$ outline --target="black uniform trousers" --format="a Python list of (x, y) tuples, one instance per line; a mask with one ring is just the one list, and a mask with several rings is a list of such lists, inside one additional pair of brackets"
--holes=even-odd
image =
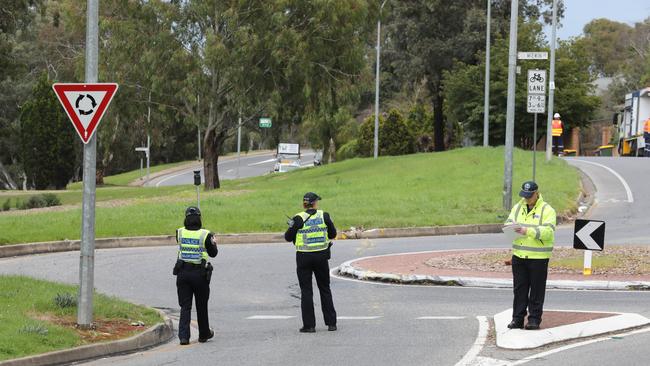
[(315, 319), (313, 299), (312, 277), (312, 273), (314, 274), (319, 291), (324, 319), (326, 325), (336, 325), (337, 320), (330, 287), (330, 277), (328, 261), (330, 257), (330, 249), (316, 252), (296, 252), (297, 275), (301, 292), (301, 306), (303, 325), (305, 327), (315, 327)]
[(650, 157), (650, 133), (644, 132), (644, 140), (645, 144), (644, 153), (645, 157)]
[(523, 321), (528, 311), (529, 320), (536, 320), (541, 323), (546, 286), (549, 259), (523, 259), (513, 255), (512, 260), (513, 284), (514, 295), (513, 308), (513, 320)]
[(563, 136), (552, 136), (553, 152), (557, 155), (564, 152), (563, 140)]
[(195, 300), (197, 315), (197, 320), (199, 327), (199, 338), (208, 338), (211, 334), (209, 325), (208, 312), (208, 302), (210, 290), (204, 270), (199, 266), (193, 266), (185, 263), (178, 273), (176, 282), (177, 288), (178, 299), (181, 310), (179, 324), (179, 339), (190, 339), (190, 327), (192, 304), (193, 296)]

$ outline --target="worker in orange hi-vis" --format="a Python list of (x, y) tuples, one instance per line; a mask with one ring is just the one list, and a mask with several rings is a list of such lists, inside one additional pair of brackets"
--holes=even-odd
[(645, 120), (645, 125), (643, 125), (643, 138), (645, 141), (645, 153), (644, 155), (649, 158), (650, 158), (650, 118), (649, 118)]
[(563, 135), (563, 124), (560, 118), (560, 113), (555, 113), (553, 117), (552, 124), (552, 133), (553, 151), (557, 156), (562, 156), (564, 151), (563, 140), (562, 133)]

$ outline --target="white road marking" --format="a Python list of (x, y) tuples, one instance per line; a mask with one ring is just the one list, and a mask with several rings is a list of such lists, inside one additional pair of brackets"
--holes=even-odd
[(249, 168), (250, 167), (258, 165), (266, 164), (272, 162), (277, 162), (277, 159), (273, 158), (271, 159), (265, 160), (260, 162), (248, 164)]
[(372, 320), (381, 318), (381, 316), (337, 316), (337, 320)]
[(297, 316), (277, 315), (256, 315), (248, 317), (245, 319), (252, 320), (283, 320), (295, 318)]
[(230, 169), (225, 172), (229, 173), (234, 172), (234, 169)]
[(459, 320), (467, 318), (464, 316), (422, 316), (424, 317), (419, 317), (415, 319), (422, 320)]
[(620, 337), (624, 337), (632, 335), (645, 333), (650, 332), (650, 328), (645, 328), (621, 334), (616, 334), (586, 341), (568, 345), (551, 350), (532, 355), (524, 358), (511, 364), (513, 366), (517, 365), (521, 365), (533, 360), (540, 359), (556, 353), (583, 346), (612, 339), (613, 336)]
[[(166, 181), (182, 175), (187, 174), (190, 172), (189, 169), (188, 171), (184, 171), (173, 175), (168, 176), (162, 179), (158, 182), (157, 182), (155, 186), (158, 187), (164, 182)], [(203, 171), (203, 167), (198, 170)]]
[(455, 366), (465, 366), (474, 365), (475, 361), (486, 342), (488, 332), (489, 324), (486, 316), (476, 316), (479, 323), (479, 328), (477, 337), (474, 343), (470, 349), (460, 361)]
[(622, 184), (623, 185), (627, 195), (627, 200), (629, 203), (633, 203), (634, 201), (633, 195), (631, 190), (628, 184), (624, 178), (618, 173), (612, 169), (602, 164), (597, 163), (589, 161), (578, 159), (570, 159), (570, 160), (598, 166), (608, 171), (616, 177)]

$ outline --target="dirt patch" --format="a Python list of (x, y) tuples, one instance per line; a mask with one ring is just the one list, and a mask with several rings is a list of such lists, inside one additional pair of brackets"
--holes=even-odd
[[(603, 275), (650, 275), (650, 247), (613, 246), (608, 248), (603, 252), (593, 252), (593, 260), (597, 261), (600, 257), (607, 259), (600, 268), (594, 261), (594, 272)], [(484, 251), (479, 253), (473, 252), (458, 253), (454, 255), (435, 256), (425, 261), (426, 265), (432, 268), (510, 273), (512, 269), (503, 262), (511, 257), (510, 249)], [(555, 248), (549, 266), (549, 274), (582, 274), (582, 260), (583, 252), (570, 248)]]
[(551, 328), (571, 324), (610, 317), (617, 315), (618, 314), (604, 313), (580, 312), (549, 311), (545, 311), (543, 312), (541, 328)]
[(82, 329), (78, 327), (73, 317), (60, 317), (50, 314), (31, 315), (35, 319), (55, 324), (59, 326), (74, 330), (80, 337), (83, 343), (95, 343), (123, 339), (129, 337), (145, 330), (146, 328), (145, 324), (140, 322), (133, 322), (123, 319), (96, 319), (90, 329)]

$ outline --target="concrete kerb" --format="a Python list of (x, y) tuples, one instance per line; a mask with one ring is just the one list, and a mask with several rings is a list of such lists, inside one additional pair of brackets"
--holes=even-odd
[[(432, 285), (489, 288), (512, 288), (512, 280), (508, 279), (462, 276), (443, 276), (410, 274), (406, 275), (389, 273), (380, 273), (363, 269), (355, 266), (354, 262), (373, 257), (366, 257), (348, 261), (342, 264), (337, 268), (340, 275), (349, 277), (360, 280), (392, 283), (410, 285)], [(627, 291), (634, 290), (641, 291), (646, 290), (650, 290), (650, 282), (644, 281), (588, 281), (566, 280), (548, 280), (546, 289), (577, 290), (623, 290)]]
[(162, 312), (158, 311), (163, 315), (164, 319), (163, 323), (159, 323), (139, 334), (126, 339), (101, 343), (87, 345), (70, 349), (57, 351), (0, 362), (0, 366), (30, 366), (53, 365), (65, 364), (85, 360), (93, 359), (138, 351), (156, 346), (169, 341), (174, 335), (173, 325), (171, 319)]
[[(485, 233), (500, 233), (501, 225), (487, 224), (489, 225), (467, 225), (423, 228), (414, 228), (376, 229), (364, 231), (350, 231), (342, 232), (337, 239), (343, 240), (348, 239), (367, 239), (424, 236), (474, 234)], [(64, 240), (60, 241), (20, 244), (0, 246), (0, 258), (70, 251), (76, 251), (80, 249), (80, 240)], [(105, 238), (95, 240), (96, 249), (128, 248), (176, 245), (175, 237), (171, 235), (156, 236)], [(251, 233), (247, 234), (217, 234), (217, 240), (219, 244), (247, 244), (280, 243), (285, 242), (283, 233)]]

